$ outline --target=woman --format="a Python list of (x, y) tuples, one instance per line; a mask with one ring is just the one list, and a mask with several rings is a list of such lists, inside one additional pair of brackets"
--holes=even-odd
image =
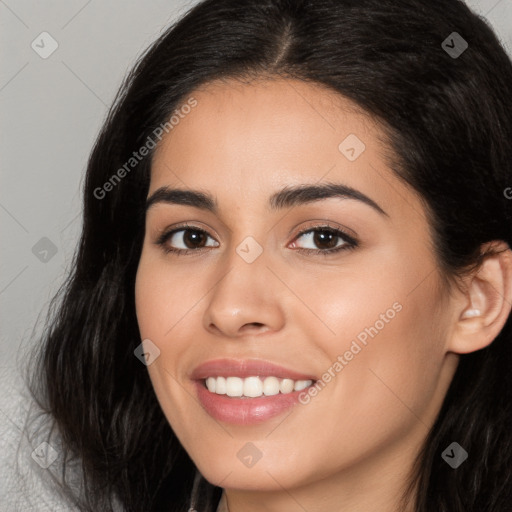
[(417, 512), (507, 511), (512, 497), (512, 329), (510, 317), (512, 298), (512, 170), (512, 64), (491, 29), (460, 1), (380, 0), (205, 0), (192, 9), (152, 45), (125, 81), (90, 156), (84, 194), (84, 226), (73, 269), (42, 345), (32, 390), (60, 432), (64, 460), (73, 457), (81, 464), (84, 486), (78, 494), (61, 482), (80, 510), (271, 511), (367, 510)]

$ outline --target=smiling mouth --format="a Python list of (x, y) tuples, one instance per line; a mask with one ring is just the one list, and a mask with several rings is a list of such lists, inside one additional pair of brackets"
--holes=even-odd
[(203, 380), (204, 387), (210, 392), (219, 395), (224, 395), (235, 398), (255, 398), (265, 396), (272, 396), (280, 394), (289, 394), (297, 391), (301, 391), (309, 387), (313, 384), (313, 380), (295, 380), (270, 376), (261, 377), (259, 376), (251, 376), (243, 378), (234, 376), (210, 376)]

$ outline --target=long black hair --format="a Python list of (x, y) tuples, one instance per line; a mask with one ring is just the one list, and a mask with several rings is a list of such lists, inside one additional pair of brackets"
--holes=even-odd
[[(80, 460), (84, 483), (79, 497), (63, 479), (62, 485), (82, 511), (113, 511), (116, 499), (129, 512), (188, 509), (196, 468), (171, 429), (157, 401), (145, 366), (134, 356), (134, 350), (141, 342), (134, 307), (134, 282), (144, 236), (144, 205), (148, 189), (153, 148), (143, 159), (138, 152), (173, 115), (178, 115), (197, 87), (216, 79), (294, 78), (325, 86), (353, 101), (383, 126), (389, 150), (389, 164), (398, 177), (419, 193), (425, 204), (440, 270), (450, 283), (482, 262), (481, 244), (500, 239), (512, 246), (512, 202), (504, 191), (512, 185), (512, 63), (490, 26), (459, 0), (204, 0), (193, 7), (145, 52), (123, 83), (89, 157), (83, 197), (83, 228), (69, 277), (53, 301), (42, 340), (37, 348), (37, 369), (31, 376), (32, 393), (62, 437), (64, 460)], [(501, 332), (487, 348), (463, 355), (435, 424), (428, 435), (410, 482), (417, 489), (416, 512), (510, 512), (512, 500), (512, 328), (510, 316)], [(442, 451), (455, 440), (470, 454), (470, 461), (453, 470), (441, 457)], [(222, 490), (205, 481), (198, 510), (214, 511)]]

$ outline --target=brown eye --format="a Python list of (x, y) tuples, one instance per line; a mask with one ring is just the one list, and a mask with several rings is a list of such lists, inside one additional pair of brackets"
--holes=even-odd
[[(199, 251), (207, 246), (208, 238), (213, 239), (207, 232), (202, 229), (195, 227), (182, 226), (166, 233), (165, 233), (157, 240), (156, 244), (163, 246), (166, 252), (174, 252), (178, 254), (185, 254), (189, 252)], [(215, 246), (215, 243), (208, 246)]]
[(313, 237), (313, 242), (321, 248), (330, 249), (336, 247), (337, 243), (337, 239), (339, 236), (335, 233), (329, 230), (317, 230)]
[[(205, 241), (207, 237), (206, 233), (202, 231), (189, 229), (181, 230), (184, 233), (182, 239), (187, 248), (191, 248), (193, 249), (198, 247), (196, 246), (202, 246)], [(178, 230), (175, 234), (180, 232)]]
[[(341, 250), (355, 247), (357, 243), (354, 239), (342, 231), (328, 227), (319, 226), (302, 232), (297, 236), (296, 240), (304, 239), (313, 246), (309, 248), (298, 246), (297, 250), (306, 252), (325, 253), (329, 254)], [(297, 242), (295, 240), (293, 246), (297, 246)]]

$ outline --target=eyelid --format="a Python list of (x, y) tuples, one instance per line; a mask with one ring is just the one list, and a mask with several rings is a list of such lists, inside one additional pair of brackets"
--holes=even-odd
[(342, 250), (354, 249), (360, 245), (359, 240), (346, 232), (342, 227), (330, 225), (328, 221), (321, 224), (314, 224), (309, 227), (301, 229), (295, 236), (292, 241), (292, 243), (296, 243), (296, 241), (304, 235), (317, 231), (330, 231), (335, 234), (335, 236), (343, 241), (343, 245), (330, 249), (312, 249), (297, 247), (295, 250), (300, 253), (321, 254), (325, 256), (334, 255)]
[[(323, 219), (318, 219), (314, 219), (307, 222), (305, 227), (301, 228), (299, 232), (294, 236), (296, 237), (312, 229), (317, 229), (328, 228), (333, 230), (342, 232), (349, 240), (356, 242), (359, 236), (354, 230), (348, 227), (331, 220)], [(292, 228), (288, 234), (290, 237), (296, 230), (297, 225), (293, 228)], [(298, 224), (301, 225), (302, 223)]]
[(204, 225), (199, 221), (185, 221), (176, 225), (166, 226), (157, 232), (160, 234), (169, 234), (176, 231), (184, 229), (188, 229), (207, 232), (210, 237), (211, 232), (215, 233), (215, 236), (217, 236), (215, 230), (208, 225)]
[(177, 232), (186, 230), (190, 230), (202, 232), (210, 238), (214, 238), (210, 233), (208, 229), (195, 224), (189, 224), (188, 221), (169, 228), (165, 228), (160, 231), (157, 236), (155, 243), (158, 245), (162, 245), (173, 235)]

